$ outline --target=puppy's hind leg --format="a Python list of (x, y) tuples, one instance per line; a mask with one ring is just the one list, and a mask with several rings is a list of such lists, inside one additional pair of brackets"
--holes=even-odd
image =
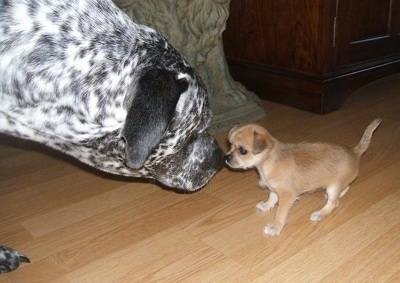
[(340, 186), (336, 185), (332, 185), (326, 189), (326, 194), (327, 202), (326, 204), (321, 210), (313, 212), (310, 217), (310, 220), (313, 221), (317, 222), (321, 221), (335, 209), (339, 204), (339, 198), (343, 197), (348, 191), (349, 190), (349, 186), (347, 186), (344, 190), (340, 190)]

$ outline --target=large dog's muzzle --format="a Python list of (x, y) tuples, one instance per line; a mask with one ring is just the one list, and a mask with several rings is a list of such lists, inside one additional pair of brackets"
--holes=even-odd
[(166, 186), (187, 191), (196, 191), (205, 185), (217, 171), (221, 168), (224, 163), (224, 153), (214, 138), (209, 134), (204, 132), (191, 138), (191, 140), (179, 151), (173, 155), (166, 157), (163, 163), (156, 163), (151, 165), (152, 169), (158, 175), (153, 177), (158, 180)]

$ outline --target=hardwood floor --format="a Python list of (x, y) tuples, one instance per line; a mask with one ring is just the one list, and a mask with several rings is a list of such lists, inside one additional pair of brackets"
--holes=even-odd
[[(194, 194), (179, 194), (161, 189), (151, 181), (117, 178), (97, 172), (69, 158), (33, 143), (2, 136), (0, 142), (0, 243), (16, 248), (30, 257), (32, 263), (23, 265), (16, 271), (0, 276), (0, 282), (400, 282), (400, 73), (372, 83), (353, 94), (339, 111), (322, 116), (265, 101), (268, 116), (259, 123), (267, 128), (274, 136), (284, 142), (321, 141), (353, 145), (358, 142), (366, 126), (376, 117), (383, 117), (383, 122), (374, 135), (369, 149), (362, 158), (359, 176), (336, 210), (322, 223), (314, 223), (309, 220), (310, 214), (324, 205), (323, 192), (303, 196), (292, 208), (287, 225), (279, 237), (272, 238), (262, 235), (263, 227), (273, 218), (274, 212), (260, 213), (255, 208), (256, 203), (268, 196), (258, 185), (258, 177), (255, 171), (232, 172), (224, 167), (201, 192)], [(217, 136), (221, 146), (227, 150), (226, 133)]]

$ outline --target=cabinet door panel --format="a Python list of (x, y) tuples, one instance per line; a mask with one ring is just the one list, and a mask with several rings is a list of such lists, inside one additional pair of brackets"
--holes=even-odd
[(338, 0), (337, 29), (337, 65), (343, 65), (365, 61), (397, 53), (400, 48), (399, 24), (400, 10), (399, 0)]
[(272, 66), (288, 70), (298, 71), (306, 73), (322, 73), (327, 67), (327, 56), (331, 66), (332, 53), (327, 54), (326, 50), (332, 52), (333, 38), (333, 15), (334, 10), (330, 0), (317, 1), (311, 0), (232, 0), (230, 6), (230, 12), (224, 37), (225, 52), (228, 57), (237, 58), (251, 62)]
[(361, 1), (350, 1), (350, 18), (351, 24), (350, 28), (351, 34), (351, 41), (357, 41), (361, 39), (379, 36), (379, 35), (384, 36), (389, 34), (389, 25), (388, 21), (390, 13), (390, 0), (379, 0), (379, 5), (374, 5), (376, 1), (367, 0)]

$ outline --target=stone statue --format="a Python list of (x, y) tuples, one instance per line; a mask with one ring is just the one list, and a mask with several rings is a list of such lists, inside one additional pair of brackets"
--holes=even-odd
[(163, 34), (173, 46), (186, 56), (189, 62), (197, 71), (203, 79), (208, 89), (211, 108), (213, 112), (213, 118), (210, 130), (215, 133), (228, 130), (235, 124), (258, 120), (265, 116), (265, 110), (261, 107), (261, 102), (255, 94), (249, 91), (241, 84), (233, 80), (230, 74), (225, 57), (222, 40), (222, 33), (225, 29), (226, 21), (229, 15), (229, 5), (231, 0), (113, 0), (136, 23), (148, 25)]

